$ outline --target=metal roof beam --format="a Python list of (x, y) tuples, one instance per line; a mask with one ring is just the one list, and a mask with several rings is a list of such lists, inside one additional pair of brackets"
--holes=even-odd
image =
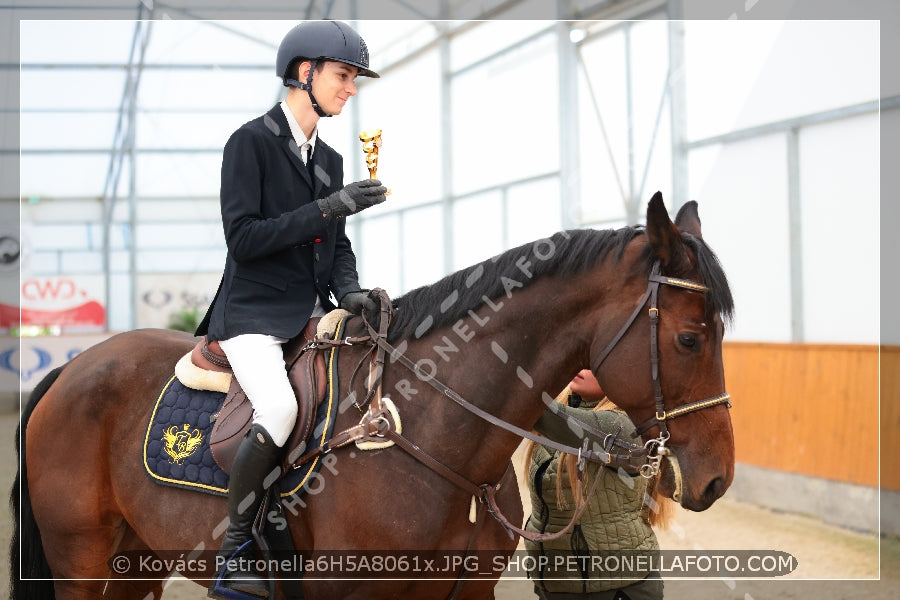
[(686, 143), (685, 148), (689, 150), (706, 146), (737, 141), (774, 133), (782, 132), (797, 128), (851, 117), (900, 107), (900, 94), (881, 99), (818, 112), (733, 131), (723, 134), (692, 141)]
[[(12, 63), (0, 63), (0, 69), (17, 70), (21, 67), (22, 71), (45, 70), (118, 70), (127, 71), (133, 66), (128, 63), (89, 63), (22, 63), (21, 65)], [(142, 70), (269, 70), (273, 68), (271, 64), (208, 63), (147, 63), (142, 66)]]

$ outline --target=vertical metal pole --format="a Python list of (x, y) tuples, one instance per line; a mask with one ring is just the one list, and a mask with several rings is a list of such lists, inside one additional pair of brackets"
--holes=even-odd
[[(360, 148), (358, 135), (363, 129), (361, 122), (360, 109), (361, 97), (357, 95), (356, 100), (350, 103), (350, 117), (351, 121), (349, 147), (357, 151), (351, 151), (350, 166), (352, 175), (349, 181), (355, 181), (363, 172), (363, 177), (369, 177), (363, 166), (362, 152)], [(355, 234), (355, 239), (351, 239), (351, 244), (356, 241), (364, 239), (367, 222), (367, 217), (364, 212), (353, 216), (353, 230)], [(358, 30), (358, 4), (356, 0), (348, 0), (349, 20), (354, 28)], [(357, 274), (365, 273), (366, 253), (358, 250), (355, 252), (357, 265)], [(347, 176), (345, 172), (345, 180), (340, 185), (344, 185), (347, 181)], [(395, 234), (400, 235), (399, 231)]]
[[(450, 55), (450, 47), (451, 41), (448, 34), (449, 26), (446, 21), (440, 21), (435, 25), (441, 29), (438, 47), (441, 73), (440, 92), (440, 122), (441, 184), (443, 232), (443, 273), (450, 273), (453, 269), (454, 240), (453, 235), (453, 167), (452, 152), (453, 148), (452, 125), (452, 96), (451, 91), (452, 79)], [(450, 13), (449, 0), (442, 0), (440, 6), (440, 16), (445, 19)]]
[(128, 125), (125, 148), (129, 161), (129, 239), (128, 247), (129, 257), (129, 299), (128, 304), (129, 314), (128, 321), (129, 329), (136, 329), (137, 296), (137, 235), (136, 230), (138, 221), (137, 212), (137, 195), (136, 178), (137, 174), (135, 149), (136, 143), (136, 114), (139, 85), (144, 65), (146, 49), (149, 42), (152, 24), (152, 20), (142, 21), (140, 54), (137, 63), (130, 66), (132, 85), (129, 93), (128, 106)]
[(136, 120), (137, 86), (135, 85), (131, 91), (132, 95), (130, 101), (128, 123), (128, 132), (126, 144), (126, 151), (129, 163), (129, 193), (128, 197), (129, 229), (128, 249), (129, 259), (129, 299), (128, 303), (129, 309), (128, 330), (136, 329), (137, 295), (137, 230), (138, 219), (137, 215), (136, 178), (137, 172), (135, 147), (136, 129), (135, 118)]
[[(577, 49), (570, 39), (570, 23), (562, 20), (556, 24), (558, 63), (558, 113), (559, 135), (559, 183), (561, 222), (563, 229), (573, 228), (578, 225), (580, 208), (580, 173), (578, 123), (578, 108)], [(564, 0), (558, 0), (557, 5), (558, 18), (563, 19), (566, 14)]]
[[(363, 153), (360, 148), (358, 134), (363, 131), (360, 113), (360, 107), (361, 97), (357, 95), (356, 100), (350, 103), (350, 116), (351, 122), (349, 147), (356, 151), (351, 151), (350, 163), (352, 176), (349, 181), (356, 181), (362, 172), (364, 178), (369, 176), (363, 165)], [(351, 239), (351, 245), (354, 241), (363, 240), (368, 218), (363, 211), (353, 217), (353, 225), (356, 239)], [(362, 274), (365, 268), (366, 253), (358, 250), (355, 252), (357, 264), (357, 273)], [(351, 22), (355, 29), (359, 29), (356, 20), (358, 13), (358, 8), (356, 0), (351, 0), (349, 6)], [(342, 186), (348, 181), (345, 173), (345, 181), (341, 182)], [(399, 231), (395, 234), (400, 235)], [(403, 266), (399, 264), (398, 268)]]
[(687, 140), (686, 92), (684, 54), (684, 28), (682, 0), (668, 0), (668, 41), (669, 59), (668, 80), (670, 112), (672, 189), (672, 207), (676, 211), (689, 200), (688, 157), (686, 146)]
[(803, 342), (805, 337), (803, 306), (804, 302), (803, 285), (803, 264), (802, 255), (803, 251), (799, 161), (799, 129), (795, 127), (789, 130), (787, 136), (788, 197), (789, 213), (790, 270), (791, 288), (791, 342)]
[[(114, 217), (114, 212), (123, 162), (127, 156), (129, 160), (129, 241), (127, 248), (129, 255), (129, 282), (128, 323), (130, 330), (135, 328), (136, 296), (136, 248), (135, 243), (136, 205), (135, 130), (137, 93), (152, 21), (139, 19), (135, 25), (125, 84), (117, 128), (107, 181), (104, 202), (103, 268), (105, 277), (105, 329), (110, 330), (110, 308), (113, 304), (111, 278), (112, 274), (110, 232)], [(134, 54), (140, 40), (140, 54), (136, 62)], [(139, 12), (139, 17), (144, 13), (142, 8)], [(120, 136), (124, 124), (124, 135)]]
[(143, 21), (140, 19), (143, 13), (143, 5), (138, 8), (138, 19), (135, 23), (129, 55), (125, 84), (120, 102), (116, 127), (104, 190), (102, 216), (103, 214), (102, 265), (104, 276), (104, 300), (105, 304), (104, 319), (104, 327), (107, 331), (111, 328), (109, 319), (112, 293), (111, 277), (112, 273), (111, 260), (112, 247), (111, 242), (111, 231), (114, 215), (114, 211), (118, 196), (118, 190), (127, 135), (126, 113), (134, 84), (132, 69), (134, 62)]
[(626, 102), (627, 144), (628, 182), (628, 196), (626, 204), (626, 214), (627, 224), (633, 225), (638, 223), (638, 204), (639, 200), (636, 196), (636, 181), (634, 135), (633, 94), (632, 72), (633, 68), (631, 53), (631, 23), (627, 22), (623, 27), (625, 50)]

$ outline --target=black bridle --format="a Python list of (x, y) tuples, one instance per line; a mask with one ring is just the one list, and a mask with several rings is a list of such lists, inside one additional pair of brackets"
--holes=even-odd
[(599, 368), (631, 326), (649, 300), (651, 377), (655, 403), (655, 414), (638, 426), (636, 435), (641, 435), (654, 426), (659, 426), (659, 436), (647, 443), (651, 461), (642, 472), (645, 476), (654, 476), (658, 471), (661, 457), (667, 455), (674, 458), (665, 446), (669, 436), (667, 421), (693, 412), (723, 404), (731, 408), (730, 394), (724, 391), (716, 396), (682, 405), (670, 410), (665, 410), (659, 371), (658, 334), (659, 311), (658, 306), (658, 294), (660, 283), (699, 293), (706, 293), (710, 289), (706, 286), (695, 282), (659, 275), (660, 263), (658, 259), (653, 265), (649, 277), (647, 290), (630, 317), (604, 350), (597, 361), (592, 366), (592, 372), (597, 373)]
[[(584, 459), (622, 467), (639, 456), (648, 460), (640, 468), (641, 476), (652, 477), (659, 473), (662, 457), (668, 458), (675, 473), (675, 490), (672, 498), (680, 503), (681, 477), (676, 456), (665, 446), (669, 436), (666, 421), (697, 411), (722, 404), (732, 407), (727, 391), (710, 398), (686, 404), (666, 411), (659, 376), (658, 335), (658, 292), (660, 283), (702, 294), (710, 290), (704, 285), (686, 280), (660, 276), (658, 260), (651, 269), (647, 290), (628, 320), (610, 342), (592, 367), (595, 373), (629, 329), (649, 300), (651, 373), (656, 407), (655, 415), (638, 427), (638, 435), (659, 424), (660, 435), (643, 446), (634, 446), (618, 439), (618, 433), (611, 435), (598, 432), (604, 440), (603, 450), (589, 450), (587, 436), (580, 448), (570, 447), (522, 429), (497, 417), (470, 403), (456, 392), (421, 369), (400, 350), (387, 342), (387, 332), (393, 309), (385, 290), (378, 289), (371, 291), (380, 301), (380, 322), (378, 331), (363, 317), (369, 335), (361, 338), (338, 340), (320, 339), (310, 344), (309, 348), (364, 344), (371, 344), (371, 357), (369, 389), (363, 402), (355, 405), (362, 412), (371, 411), (368, 405), (373, 398), (376, 406), (380, 405), (380, 384), (386, 357), (399, 362), (446, 397), (482, 419), (509, 432), (559, 451), (578, 455), (579, 470), (584, 471)], [(565, 534), (579, 517), (586, 503), (577, 510), (568, 526), (553, 534), (537, 534), (523, 530), (505, 518), (497, 505), (494, 495), (500, 484), (476, 484), (429, 455), (392, 428), (390, 420), (378, 417), (375, 438), (389, 439), (424, 465), (487, 504), (489, 511), (511, 534), (515, 533), (532, 540), (550, 540)], [(364, 436), (361, 432), (353, 433), (351, 429), (337, 435), (347, 439), (320, 452), (326, 452)], [(593, 430), (579, 420), (578, 425), (584, 430)], [(616, 446), (627, 449), (624, 455), (615, 451)], [(599, 481), (599, 476), (591, 487), (592, 494)]]
[(637, 435), (643, 434), (655, 425), (659, 426), (661, 437), (669, 437), (666, 421), (694, 412), (721, 404), (731, 407), (730, 394), (723, 392), (715, 396), (683, 405), (668, 411), (665, 409), (659, 373), (658, 334), (659, 311), (658, 306), (658, 294), (660, 283), (700, 293), (707, 293), (710, 289), (700, 283), (659, 275), (659, 260), (653, 263), (647, 289), (635, 310), (618, 333), (606, 347), (592, 368), (595, 373), (628, 330), (649, 300), (651, 377), (655, 403), (655, 415), (637, 427)]
[[(660, 263), (658, 259), (653, 265), (649, 276), (647, 289), (631, 316), (608, 344), (591, 369), (595, 373), (629, 329), (649, 300), (651, 378), (654, 392), (655, 415), (637, 427), (637, 435), (641, 435), (654, 426), (659, 425), (660, 435), (646, 444), (652, 463), (643, 465), (651, 470), (643, 470), (646, 476), (655, 475), (658, 470), (658, 458), (653, 466), (655, 455), (667, 454), (665, 444), (669, 437), (666, 421), (694, 412), (722, 404), (731, 407), (730, 394), (723, 392), (715, 396), (683, 405), (670, 410), (665, 409), (659, 372), (658, 331), (659, 312), (658, 305), (658, 294), (660, 283), (694, 292), (705, 293), (710, 290), (707, 286), (687, 280), (659, 275)], [(387, 331), (392, 312), (391, 302), (384, 290), (377, 289), (372, 292), (379, 297), (381, 314), (379, 332), (363, 318), (375, 354), (372, 359), (377, 373), (362, 406), (356, 405), (361, 411), (372, 396), (383, 372), (385, 353), (389, 354), (392, 362), (399, 361), (442, 394), (472, 413), (493, 424), (520, 436), (561, 451), (585, 456), (587, 449), (578, 449), (565, 446), (512, 425), (471, 404), (450, 388), (429, 374), (425, 373), (402, 352), (387, 342)], [(608, 447), (596, 455), (588, 452), (586, 458), (610, 464), (627, 457), (623, 456), (612, 457)], [(587, 425), (579, 423), (584, 430)]]

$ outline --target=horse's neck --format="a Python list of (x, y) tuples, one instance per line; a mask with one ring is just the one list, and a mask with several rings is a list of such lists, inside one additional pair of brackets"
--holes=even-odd
[[(573, 296), (588, 294), (583, 282), (568, 280), (566, 288), (580, 290), (580, 294), (559, 293), (559, 282), (554, 278), (547, 278), (490, 301), (447, 330), (435, 332), (422, 342), (432, 345), (436, 355), (441, 355), (449, 340), (463, 341), (464, 349), (450, 367), (439, 362), (437, 378), (447, 377), (445, 382), (473, 403), (500, 419), (526, 430), (531, 428), (546, 408), (542, 397), (556, 395), (587, 362), (591, 337), (584, 334), (585, 324), (578, 321), (579, 313), (584, 313), (585, 301)], [(522, 439), (473, 415), (465, 415), (465, 436), (456, 441), (461, 446), (460, 456), (469, 456), (465, 467), (470, 477), (490, 482), (501, 477), (509, 459)]]

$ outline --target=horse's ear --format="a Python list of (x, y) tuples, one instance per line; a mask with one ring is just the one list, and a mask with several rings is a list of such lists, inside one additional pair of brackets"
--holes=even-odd
[(699, 238), (702, 238), (701, 229), (701, 223), (698, 212), (698, 208), (697, 202), (692, 200), (683, 205), (677, 214), (674, 224), (680, 231), (689, 233)]
[(681, 236), (681, 232), (670, 219), (661, 194), (658, 190), (653, 196), (648, 204), (646, 233), (654, 256), (659, 259), (663, 267), (671, 273), (676, 273), (689, 268), (689, 260)]

